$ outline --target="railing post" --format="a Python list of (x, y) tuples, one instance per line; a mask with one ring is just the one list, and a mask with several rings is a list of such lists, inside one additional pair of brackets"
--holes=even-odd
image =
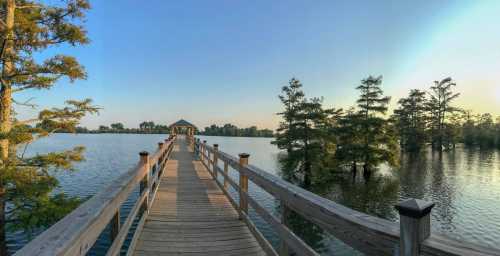
[(156, 172), (159, 173), (160, 170), (163, 169), (164, 152), (163, 150), (164, 144), (163, 142), (159, 142), (158, 144), (158, 148), (159, 152), (160, 152), (159, 157), (157, 161), (157, 168)]
[(169, 138), (167, 139), (165, 139), (164, 142), (167, 147), (165, 151), (165, 154), (167, 154), (170, 149), (172, 143), (171, 140), (173, 139)]
[(195, 151), (197, 159), (200, 159), (200, 152), (201, 146), (201, 142), (199, 138), (197, 138), (196, 141), (195, 146), (195, 150), (197, 151)]
[[(281, 223), (286, 226), (288, 226), (290, 211), (285, 201), (281, 200), (280, 204), (281, 218)], [(290, 252), (289, 248), (286, 242), (282, 239), (279, 240), (281, 240), (280, 242), (279, 255), (282, 256), (287, 256), (291, 253)]]
[[(240, 169), (239, 174), (239, 202), (240, 219), (242, 217), (242, 213), (248, 214), (248, 201), (246, 197), (246, 196), (248, 192), (248, 178)], [(239, 163), (240, 167), (244, 167), (248, 165), (248, 162), (249, 154), (245, 153), (241, 153), (240, 155), (239, 153)]]
[(194, 156), (197, 160), (198, 158), (198, 140), (199, 139), (195, 138), (193, 140), (193, 150)]
[(119, 233), (120, 229), (120, 210), (119, 208), (111, 220), (110, 227), (111, 228), (110, 233), (110, 239), (112, 243), (115, 240)]
[(430, 236), (430, 213), (435, 204), (417, 199), (408, 199), (396, 205), (395, 207), (398, 211), (400, 215), (400, 256), (416, 256), (420, 255), (420, 246), (422, 242)]
[(147, 192), (146, 197), (141, 208), (145, 213), (148, 209), (149, 191), (147, 191), (149, 187), (149, 174), (150, 170), (149, 159), (149, 153), (145, 151), (143, 151), (139, 153), (140, 155), (140, 161), (146, 171), (146, 173), (140, 184), (140, 196), (145, 191)]
[(217, 179), (218, 173), (217, 169), (218, 163), (218, 144), (213, 144), (214, 151), (213, 156), (213, 166), (212, 164), (213, 176), (216, 181)]

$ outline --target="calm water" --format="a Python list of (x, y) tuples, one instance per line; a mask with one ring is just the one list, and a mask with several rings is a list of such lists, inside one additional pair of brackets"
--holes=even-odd
[[(432, 212), (432, 231), (443, 233), (451, 237), (500, 249), (500, 206), (500, 152), (458, 148), (454, 151), (440, 154), (429, 152), (414, 156), (404, 155), (401, 160), (401, 168), (395, 170), (382, 166), (376, 176), (366, 183), (361, 180), (352, 181), (348, 176), (339, 176), (334, 183), (318, 189), (318, 193), (352, 208), (391, 220), (397, 221), (398, 216), (393, 207), (399, 200), (410, 197), (433, 201), (436, 205)], [(138, 160), (138, 152), (145, 150), (152, 152), (157, 148), (157, 142), (164, 140), (165, 135), (97, 134), (57, 134), (49, 138), (37, 142), (29, 149), (31, 154), (65, 149), (79, 145), (86, 146), (86, 161), (77, 164), (77, 171), (58, 173), (61, 189), (71, 195), (86, 196), (93, 195), (135, 164)], [(200, 137), (210, 144), (218, 143), (221, 150), (233, 155), (244, 152), (250, 154), (250, 162), (278, 176), (281, 172), (277, 163), (279, 151), (270, 143), (271, 139), (265, 138)], [(303, 222), (300, 218), (292, 221), (292, 228), (314, 247), (325, 255), (354, 255), (359, 254), (313, 225)], [(278, 209), (277, 202), (268, 194), (250, 183), (249, 193), (270, 211), (276, 213)], [(276, 245), (278, 241), (274, 233), (254, 212), (250, 211), (250, 215), (262, 232)], [(9, 234), (11, 250), (15, 250), (27, 242), (23, 234)], [(102, 238), (91, 253), (98, 256), (108, 244)], [(129, 208), (135, 195), (131, 195), (131, 201), (122, 206), (125, 210)], [(237, 175), (232, 171), (231, 176)]]

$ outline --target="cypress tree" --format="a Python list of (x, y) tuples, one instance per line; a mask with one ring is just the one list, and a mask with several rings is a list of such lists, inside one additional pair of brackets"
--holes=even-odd
[(430, 134), (433, 148), (442, 151), (443, 147), (447, 148), (451, 145), (444, 143), (446, 126), (448, 119), (447, 119), (450, 115), (459, 110), (459, 109), (452, 106), (452, 101), (459, 97), (460, 93), (455, 93), (451, 90), (457, 84), (450, 78), (446, 78), (440, 81), (435, 81), (433, 86), (431, 86), (431, 91), (429, 94), (430, 98), (427, 105), (430, 115), (431, 125)]
[[(87, 77), (83, 68), (74, 57), (60, 54), (42, 59), (39, 54), (48, 48), (64, 44), (72, 46), (83, 45), (89, 42), (81, 22), (90, 6), (86, 0), (69, 0), (60, 5), (50, 5), (43, 1), (15, 0), (5, 0), (0, 3), (1, 16), (0, 23), (0, 57), (2, 61), (0, 77), (0, 244), (0, 255), (6, 255), (5, 228), (32, 230), (39, 227), (45, 227), (56, 221), (77, 206), (80, 200), (76, 198), (71, 198), (62, 193), (53, 193), (53, 189), (58, 185), (57, 180), (50, 174), (57, 169), (71, 169), (73, 162), (82, 160), (83, 147), (79, 147), (61, 152), (54, 152), (29, 157), (24, 154), (28, 145), (37, 139), (48, 135), (59, 130), (74, 130), (80, 119), (87, 113), (95, 113), (98, 109), (92, 105), (90, 99), (79, 101), (69, 99), (64, 107), (41, 110), (36, 118), (28, 120), (18, 120), (14, 114), (15, 106), (22, 105), (35, 106), (30, 103), (14, 102), (13, 93), (23, 92), (25, 95), (30, 90), (49, 90), (62, 78), (67, 78), (70, 82)], [(10, 209), (5, 209), (8, 203)], [(22, 149), (21, 153), (16, 151)]]
[(287, 154), (282, 160), (289, 177), (300, 179), (304, 187), (308, 188), (312, 185), (313, 170), (317, 168), (321, 162), (322, 157), (326, 151), (324, 150), (325, 126), (329, 112), (324, 110), (322, 106), (322, 100), (318, 98), (306, 99), (302, 90), (302, 84), (296, 78), (289, 81), (289, 85), (282, 88), (282, 94), (279, 96), (285, 108), (283, 112), (279, 113), (283, 118), (275, 134), (275, 139), (272, 143), (278, 146), (278, 148), (286, 150)]
[(415, 89), (411, 90), (407, 98), (403, 98), (398, 101), (399, 107), (394, 112), (393, 118), (395, 119), (400, 137), (400, 144), (405, 151), (412, 152), (418, 151), (426, 144), (426, 130), (427, 126), (426, 119), (427, 119), (426, 112), (426, 103), (425, 92)]
[(374, 168), (379, 164), (386, 161), (390, 164), (395, 165), (397, 161), (397, 146), (396, 137), (392, 128), (382, 116), (387, 112), (387, 106), (391, 98), (383, 95), (383, 91), (380, 87), (382, 80), (382, 76), (376, 77), (370, 76), (362, 80), (360, 85), (356, 88), (360, 91), (360, 96), (357, 101), (358, 111), (358, 120), (362, 134), (361, 135), (362, 139), (359, 154), (363, 163), (363, 171), (365, 179), (369, 179)]

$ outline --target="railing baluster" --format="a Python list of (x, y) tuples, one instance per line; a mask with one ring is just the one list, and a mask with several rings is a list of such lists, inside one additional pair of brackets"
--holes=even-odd
[[(99, 193), (80, 206), (44, 232), (18, 251), (15, 255), (85, 255), (105, 229), (109, 228), (109, 236), (111, 244), (106, 253), (107, 256), (118, 255), (132, 224), (139, 213), (146, 214), (154, 194), (148, 193), (155, 190), (150, 187), (157, 187), (159, 182), (155, 175), (159, 175), (171, 151), (175, 137), (171, 136), (171, 140), (165, 140), (165, 143), (158, 143), (159, 148), (151, 158), (148, 152), (140, 152), (140, 161), (134, 168), (121, 175), (111, 184), (105, 188), (106, 193)], [(120, 212), (120, 208), (132, 192), (136, 190), (138, 185), (141, 192), (140, 196), (126, 217), (122, 224), (121, 219), (123, 212)], [(107, 217), (107, 224), (103, 219)], [(140, 218), (145, 219), (145, 215)]]
[[(142, 164), (146, 170), (146, 173), (140, 184), (140, 194), (144, 193), (145, 191), (149, 189), (149, 172), (150, 168), (149, 163), (149, 153), (145, 151), (141, 151), (143, 152), (140, 152), (140, 160)], [(148, 208), (148, 205), (149, 195), (146, 195), (146, 199), (143, 204), (141, 208), (142, 208), (143, 212), (147, 212)]]
[[(239, 196), (239, 201), (240, 219), (241, 217), (241, 211), (248, 215), (248, 202), (246, 196), (248, 193), (248, 177), (242, 172), (244, 171), (240, 171), (239, 174), (239, 187), (240, 191)], [(240, 155), (239, 153), (239, 163), (240, 167), (244, 167), (249, 164), (248, 163), (249, 154), (245, 153), (241, 153)]]
[(204, 140), (203, 139), (202, 150), (202, 155), (201, 153), (202, 159), (201, 157), (203, 163), (204, 160), (205, 162), (205, 158), (206, 142), (208, 141)]
[(213, 163), (212, 167), (213, 177), (216, 181), (217, 180), (218, 174), (217, 168), (218, 162), (218, 155), (217, 157), (218, 151), (218, 144), (214, 144), (213, 147), (214, 150), (213, 155)]
[[(281, 222), (284, 226), (288, 226), (289, 217), (290, 213), (290, 210), (286, 204), (282, 199), (280, 203), (281, 217)], [(288, 245), (287, 244), (283, 239), (284, 238), (280, 238), (281, 241), (280, 242), (279, 255), (282, 256), (287, 256), (290, 254)]]
[(224, 188), (227, 192), (229, 185), (228, 181), (226, 177), (228, 177), (229, 173), (228, 172), (228, 165), (229, 165), (227, 161), (224, 161)]
[[(418, 200), (412, 199), (399, 203), (396, 207), (400, 215), (400, 223), (395, 223), (350, 209), (318, 196), (286, 182), (271, 174), (254, 166), (248, 165), (249, 155), (244, 153), (239, 154), (239, 160), (220, 151), (217, 145), (208, 149), (205, 142), (197, 144), (197, 152), (209, 162), (205, 166), (212, 164), (214, 175), (217, 175), (217, 164), (220, 159), (224, 164), (224, 182), (223, 189), (232, 205), (237, 209), (240, 217), (247, 225), (259, 243), (268, 255), (277, 255), (276, 251), (257, 229), (248, 216), (248, 205), (270, 225), (275, 229), (280, 239), (279, 255), (288, 255), (292, 253), (311, 256), (319, 255), (288, 227), (292, 211), (322, 228), (356, 250), (369, 255), (395, 255), (408, 256), (431, 255), (500, 255), (500, 251), (440, 236), (430, 236), (430, 213), (434, 204)], [(15, 255), (85, 255), (105, 228), (110, 227), (110, 238), (112, 243), (106, 255), (111, 256), (118, 255), (132, 224), (140, 212), (143, 214), (130, 244), (128, 254), (133, 252), (139, 236), (137, 230), (141, 229), (147, 215), (150, 201), (155, 195), (147, 192), (152, 191), (150, 178), (152, 165), (156, 165), (156, 169), (159, 176), (174, 146), (175, 135), (170, 137), (153, 156), (149, 157), (148, 152), (140, 152), (140, 161), (137, 166), (118, 178), (116, 182), (106, 188), (106, 193), (99, 193), (18, 251)], [(270, 213), (248, 194), (248, 179), (281, 201), (281, 220)], [(120, 220), (120, 207), (130, 193), (136, 189), (139, 183), (140, 197), (122, 224)], [(228, 171), (229, 165), (240, 173), (239, 187), (229, 176)], [(227, 192), (230, 185), (239, 191), (239, 206)], [(210, 152), (214, 153), (213, 162), (209, 156)], [(222, 184), (216, 179), (217, 185), (222, 188)]]
[(197, 139), (194, 139), (193, 150), (194, 151), (195, 159), (199, 159), (199, 140), (200, 142), (199, 138), (195, 138)]
[(115, 240), (119, 233), (120, 229), (120, 211), (119, 208), (111, 220), (110, 227), (111, 228), (110, 233), (110, 239), (112, 243)]

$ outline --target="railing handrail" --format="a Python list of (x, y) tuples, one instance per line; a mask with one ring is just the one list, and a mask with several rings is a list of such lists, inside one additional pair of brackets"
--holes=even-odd
[[(241, 165), (236, 157), (223, 152), (197, 140), (195, 146), (202, 157), (202, 161), (206, 160), (208, 170), (211, 164), (213, 173), (221, 173), (230, 185), (239, 190), (238, 184), (229, 177), (226, 170), (222, 171), (210, 158), (210, 154), (214, 155), (225, 164), (229, 165), (241, 175), (248, 177), (252, 182), (281, 201), (284, 205), (320, 227), (357, 250), (372, 255), (407, 255), (399, 252), (401, 232), (400, 223), (394, 222), (357, 211), (334, 202), (301, 188), (282, 179), (253, 165)], [(420, 255), (500, 255), (500, 250), (460, 241), (438, 234), (433, 234), (420, 243)], [(254, 209), (264, 218), (275, 218), (270, 213), (262, 212), (263, 208), (254, 200), (250, 200), (258, 209)], [(275, 232), (283, 239), (281, 235), (287, 232)], [(242, 195), (249, 197), (247, 192)], [(281, 225), (286, 226), (282, 219)]]
[[(141, 208), (146, 211), (152, 201), (148, 197), (150, 193), (154, 195), (154, 189), (158, 182), (160, 175), (172, 149), (176, 137), (172, 135), (165, 143), (161, 142), (154, 155), (149, 157), (146, 152), (135, 166), (120, 176), (109, 185), (35, 238), (13, 255), (84, 255), (88, 252), (104, 229), (112, 220), (118, 228), (112, 236), (113, 243), (107, 255), (114, 255), (118, 254), (128, 231), (135, 217)], [(126, 201), (132, 191), (136, 188), (138, 184), (142, 184), (139, 196), (123, 226), (127, 228), (120, 229), (119, 211), (122, 203)], [(152, 168), (155, 174), (152, 181), (148, 182)]]

